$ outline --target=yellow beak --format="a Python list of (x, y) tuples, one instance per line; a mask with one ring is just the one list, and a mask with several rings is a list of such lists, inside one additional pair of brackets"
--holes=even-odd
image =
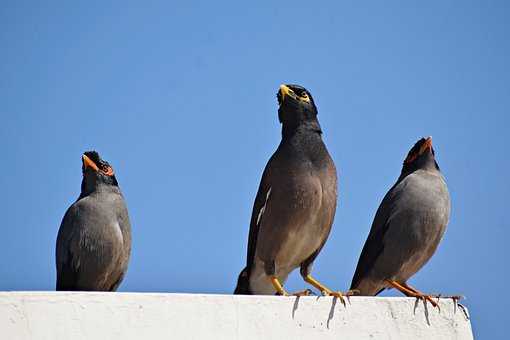
[(282, 84), (281, 86), (280, 84), (280, 89), (282, 104), (284, 101), (286, 96), (292, 97), (293, 99), (301, 101), (308, 103), (310, 102), (310, 99), (306, 93), (304, 96), (298, 96), (291, 88), (284, 84)]
[(280, 86), (280, 91), (282, 99), (282, 103), (284, 101), (286, 96), (289, 96), (293, 98), (296, 98), (296, 96), (295, 94), (287, 85), (283, 84), (281, 85)]

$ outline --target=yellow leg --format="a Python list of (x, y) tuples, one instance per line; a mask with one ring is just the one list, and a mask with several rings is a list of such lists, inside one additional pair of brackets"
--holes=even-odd
[(277, 292), (278, 293), (283, 296), (289, 296), (288, 292), (284, 289), (282, 285), (276, 276), (272, 276), (270, 279), (273, 286)]
[[(331, 296), (333, 296), (339, 298), (341, 302), (345, 305), (346, 305), (344, 298), (344, 294), (340, 293), (342, 292), (337, 292), (333, 291), (318, 281), (309, 274), (304, 279), (305, 281), (317, 289), (321, 291), (322, 295)], [(348, 296), (351, 294), (345, 294)]]
[(411, 287), (404, 283), (403, 284), (396, 282), (398, 281), (390, 280), (386, 280), (387, 283), (407, 296), (414, 297), (426, 301), (431, 302), (432, 306), (436, 307), (440, 309), (439, 305), (433, 300), (431, 295), (427, 295)]

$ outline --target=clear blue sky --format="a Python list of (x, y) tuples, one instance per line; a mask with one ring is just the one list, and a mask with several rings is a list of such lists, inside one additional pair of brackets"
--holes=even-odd
[[(424, 291), (464, 294), (473, 317), (474, 333), (485, 339), (502, 338), (507, 325), (496, 322), (506, 314), (510, 231), (508, 227), (510, 98), (509, 3), (504, 1), (372, 2), (363, 6), (358, 2), (284, 1), (246, 4), (213, 1), (151, 2), (143, 5), (125, 1), (107, 5), (102, 2), (29, 3), (22, 1), (3, 1), (0, 7), (0, 141), (3, 147), (0, 179), (3, 234), (0, 240), (0, 290), (53, 290), (55, 278), (54, 249), (57, 230), (66, 208), (80, 195), (81, 152), (96, 148), (114, 167), (128, 203), (133, 229), (132, 260), (121, 291), (145, 291), (231, 293), (245, 260), (248, 226), (253, 202), (263, 167), (281, 139), (275, 94), (281, 82), (302, 84), (310, 90), (317, 104), (325, 139), (340, 174), (339, 203), (332, 235), (315, 264), (314, 274), (336, 289), (347, 289), (378, 204), (399, 174), (403, 158), (418, 137), (432, 135), (438, 161), (446, 177), (454, 208), (446, 235), (435, 256), (410, 282)], [(304, 286), (296, 272), (287, 283), (290, 290)]]

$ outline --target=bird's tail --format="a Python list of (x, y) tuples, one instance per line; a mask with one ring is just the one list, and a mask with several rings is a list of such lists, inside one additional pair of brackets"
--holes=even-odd
[(249, 282), (249, 271), (247, 267), (245, 267), (240, 273), (238, 278), (237, 285), (234, 291), (234, 294), (239, 295), (252, 295), (252, 292), (250, 291)]

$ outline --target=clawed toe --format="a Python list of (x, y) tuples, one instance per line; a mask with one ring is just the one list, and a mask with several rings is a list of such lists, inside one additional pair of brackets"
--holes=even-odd
[(440, 307), (438, 301), (439, 303), (439, 298), (437, 298), (437, 302), (433, 300), (433, 297), (429, 295), (422, 295), (417, 298), (421, 298), (422, 300), (430, 302), (433, 307), (437, 307), (440, 312)]
[[(341, 303), (345, 306), (346, 306), (346, 304), (344, 296), (347, 296), (340, 292), (336, 292), (332, 291), (333, 292), (326, 292), (326, 296), (332, 296), (337, 298), (340, 299)], [(325, 292), (323, 292), (323, 296), (324, 294)], [(347, 297), (348, 299), (348, 296)]]
[[(394, 280), (386, 280), (386, 282), (390, 284), (392, 287), (397, 289), (401, 292), (407, 296), (412, 297), (423, 300), (426, 304), (427, 301), (430, 302), (433, 307), (437, 307), (440, 312), (440, 308), (438, 303), (439, 301), (439, 296), (435, 296), (424, 294), (421, 292), (405, 283), (400, 283)], [(437, 302), (433, 300), (433, 297), (437, 298)]]
[(359, 295), (360, 294), (360, 290), (356, 289), (352, 289), (354, 290), (350, 290), (344, 293), (344, 295), (348, 297), (351, 296)]
[(305, 296), (309, 296), (313, 295), (313, 291), (309, 289), (306, 289), (304, 290), (292, 293), (293, 296), (298, 296), (296, 297)]

